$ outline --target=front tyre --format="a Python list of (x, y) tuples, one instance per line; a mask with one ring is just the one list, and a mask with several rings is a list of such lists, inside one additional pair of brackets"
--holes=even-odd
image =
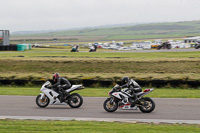
[(81, 97), (82, 96), (77, 93), (75, 93), (71, 95), (70, 96), (68, 100), (68, 103), (71, 108), (79, 108), (83, 103), (83, 98)]
[(114, 100), (115, 101), (111, 101), (111, 98), (107, 98), (104, 102), (103, 106), (106, 111), (109, 112), (113, 112), (117, 110), (118, 108), (118, 102)]
[(45, 94), (41, 99), (41, 95), (38, 95), (36, 98), (36, 103), (39, 107), (44, 108), (49, 105), (50, 100), (49, 99)]
[(161, 46), (159, 46), (158, 45), (157, 50), (159, 50), (163, 47)]
[(155, 108), (155, 103), (152, 99), (148, 97), (145, 97), (140, 99), (141, 106), (139, 106), (140, 111), (144, 113), (148, 113), (152, 112)]

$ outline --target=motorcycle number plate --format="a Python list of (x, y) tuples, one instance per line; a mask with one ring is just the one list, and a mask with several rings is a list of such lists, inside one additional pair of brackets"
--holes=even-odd
[(119, 107), (119, 109), (126, 110), (137, 110), (137, 106), (133, 107), (130, 107), (130, 105), (126, 105), (122, 107)]
[(128, 105), (124, 106), (124, 109), (129, 109), (130, 107), (131, 106)]

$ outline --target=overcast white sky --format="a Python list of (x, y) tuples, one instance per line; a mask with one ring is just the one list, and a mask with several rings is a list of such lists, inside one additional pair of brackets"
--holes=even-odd
[(26, 31), (49, 30), (64, 29), (85, 27), (90, 26), (95, 26), (117, 24), (133, 23), (162, 22), (170, 22), (185, 21), (200, 20), (200, 0), (0, 0), (0, 30), (10, 30), (11, 32), (18, 31)]

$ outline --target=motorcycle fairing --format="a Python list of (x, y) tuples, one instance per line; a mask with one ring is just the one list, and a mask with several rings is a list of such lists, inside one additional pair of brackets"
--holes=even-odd
[(75, 90), (79, 90), (76, 88), (82, 87), (82, 85), (72, 85), (72, 87), (70, 87), (72, 88), (65, 90), (69, 93)]

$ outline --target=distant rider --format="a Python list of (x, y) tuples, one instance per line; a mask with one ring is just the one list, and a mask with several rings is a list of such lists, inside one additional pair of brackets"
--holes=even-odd
[(53, 89), (53, 90), (59, 93), (58, 97), (54, 97), (55, 100), (57, 98), (61, 101), (59, 102), (64, 102), (64, 101), (67, 97), (67, 96), (70, 94), (65, 91), (70, 88), (71, 88), (71, 84), (70, 83), (66, 78), (62, 77), (60, 77), (59, 73), (54, 73), (53, 76), (53, 81), (56, 83), (48, 87), (54, 88)]
[(120, 86), (120, 90), (122, 88), (128, 88), (124, 91), (127, 92), (131, 95), (131, 97), (134, 101), (135, 102), (130, 101), (131, 105), (131, 107), (134, 107), (135, 105), (138, 101), (137, 95), (135, 93), (141, 92), (142, 90), (142, 89), (138, 83), (132, 79), (129, 79), (129, 77), (123, 77), (122, 80), (122, 86)]

